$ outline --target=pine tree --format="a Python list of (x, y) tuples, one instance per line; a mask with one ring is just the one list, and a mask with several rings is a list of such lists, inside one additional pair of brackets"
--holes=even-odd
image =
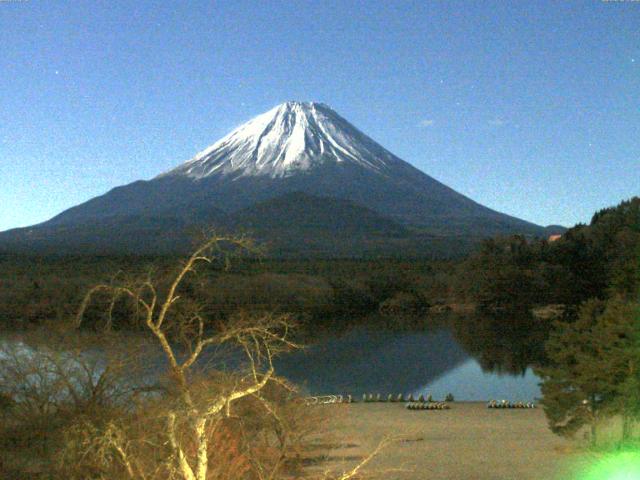
[(609, 372), (611, 381), (616, 387), (616, 397), (609, 407), (612, 413), (621, 415), (623, 421), (622, 438), (623, 443), (630, 439), (633, 423), (640, 418), (640, 307), (638, 303), (625, 302), (620, 297), (608, 302), (605, 310), (599, 320), (597, 328), (597, 337), (600, 342), (600, 348), (603, 353), (603, 366)]
[(585, 425), (590, 425), (592, 445), (597, 442), (597, 423), (604, 417), (619, 414), (623, 417), (623, 441), (628, 439), (632, 421), (640, 416), (639, 388), (640, 384), (640, 330), (637, 304), (626, 302), (619, 297), (608, 301), (592, 300), (585, 302), (581, 308), (577, 320), (573, 322), (559, 322), (549, 338), (546, 349), (551, 366), (536, 370), (542, 380), (541, 389), (543, 396), (542, 402), (552, 431), (559, 434), (570, 436)]

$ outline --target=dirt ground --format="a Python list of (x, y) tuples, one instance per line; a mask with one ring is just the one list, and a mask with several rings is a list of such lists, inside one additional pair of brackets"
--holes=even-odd
[(455, 402), (450, 410), (438, 411), (408, 411), (399, 403), (376, 403), (341, 405), (324, 405), (313, 407), (326, 410), (334, 448), (327, 451), (325, 459), (318, 467), (335, 471), (343, 471), (356, 464), (363, 456), (372, 451), (385, 436), (391, 435), (400, 438), (386, 447), (366, 468), (367, 473), (375, 473), (374, 478), (409, 480), (425, 479), (436, 480), (561, 480), (574, 477), (568, 473), (585, 461), (582, 454), (576, 453), (581, 442), (565, 440), (550, 432), (542, 409), (488, 409), (484, 403), (468, 402)]

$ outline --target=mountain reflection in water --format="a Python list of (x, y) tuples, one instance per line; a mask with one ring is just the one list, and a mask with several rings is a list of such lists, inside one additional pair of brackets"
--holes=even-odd
[(484, 371), (478, 362), (472, 358), (449, 371), (441, 377), (413, 391), (414, 396), (431, 394), (434, 399), (443, 399), (448, 393), (452, 393), (456, 400), (475, 401), (482, 401), (507, 399), (511, 401), (522, 401), (529, 402), (534, 401), (541, 396), (539, 385), (539, 378), (528, 368), (523, 375), (518, 375), (494, 373)]
[(416, 387), (439, 377), (449, 370), (463, 363), (468, 357), (447, 329), (430, 332), (402, 332), (378, 331), (371, 329), (357, 328), (340, 337), (328, 339), (314, 344), (303, 351), (298, 351), (279, 359), (275, 370), (313, 394), (328, 393), (349, 393), (355, 395), (366, 393), (407, 393)]
[[(357, 327), (341, 335), (319, 339), (307, 348), (289, 353), (277, 358), (275, 364), (277, 374), (300, 386), (304, 394), (351, 394), (357, 398), (364, 394), (431, 394), (436, 399), (443, 399), (447, 393), (452, 393), (456, 400), (481, 401), (492, 399), (506, 399), (514, 401), (531, 401), (540, 396), (539, 379), (532, 373), (530, 366), (539, 363), (546, 333), (550, 324), (527, 316), (510, 319), (473, 316), (454, 319), (448, 327), (416, 331), (401, 332), (371, 327)], [(235, 369), (242, 363), (242, 353), (234, 349), (221, 349), (216, 352), (206, 351), (199, 362), (201, 369), (206, 370), (210, 368)], [(145, 379), (155, 379), (167, 369), (162, 353), (151, 347), (143, 367)], [(6, 344), (14, 344), (28, 353), (35, 346), (23, 344), (19, 338), (8, 337), (0, 340)], [(104, 353), (92, 349), (87, 355), (101, 359)]]
[(538, 379), (529, 369), (524, 369), (520, 375), (513, 375), (485, 372), (478, 361), (467, 354), (450, 329), (445, 328), (424, 332), (396, 332), (357, 328), (337, 338), (330, 338), (314, 344), (303, 351), (293, 352), (277, 360), (276, 371), (302, 387), (304, 392), (311, 394), (349, 394), (359, 397), (364, 393), (386, 394), (431, 393), (437, 400), (451, 391), (457, 400), (487, 400), (494, 398), (529, 401), (539, 396)]

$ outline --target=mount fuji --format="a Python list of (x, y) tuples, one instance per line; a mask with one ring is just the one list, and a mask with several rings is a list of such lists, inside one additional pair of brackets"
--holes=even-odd
[(222, 230), (247, 231), (270, 244), (275, 255), (361, 256), (366, 255), (448, 255), (460, 253), (483, 237), (515, 233), (541, 237), (548, 233), (545, 228), (485, 207), (441, 183), (397, 157), (360, 131), (325, 104), (305, 102), (286, 102), (248, 121), (188, 161), (150, 180), (133, 182), (67, 210), (42, 224), (0, 233), (1, 250), (34, 252), (151, 253), (181, 251), (189, 247), (188, 233), (207, 224)]

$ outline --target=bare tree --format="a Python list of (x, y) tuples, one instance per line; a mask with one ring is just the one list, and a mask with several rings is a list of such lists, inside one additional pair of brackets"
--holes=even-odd
[(134, 351), (125, 346), (122, 339), (101, 339), (100, 352), (88, 353), (93, 347), (87, 337), (71, 335), (52, 335), (48, 332), (38, 330), (28, 334), (25, 339), (0, 343), (0, 392), (12, 400), (12, 416), (23, 419), (50, 416), (56, 414), (85, 413), (107, 405), (120, 405), (129, 400), (134, 390), (139, 387), (139, 382), (130, 383), (127, 379), (135, 377)]
[[(99, 284), (90, 289), (84, 298), (76, 317), (76, 325), (80, 327), (84, 315), (95, 294), (105, 292), (111, 296), (111, 308), (121, 295), (130, 298), (143, 320), (143, 325), (159, 345), (168, 365), (171, 394), (162, 399), (163, 408), (155, 412), (156, 418), (162, 417), (164, 438), (168, 457), (163, 462), (163, 475), (167, 478), (179, 478), (185, 480), (207, 480), (215, 466), (210, 465), (214, 455), (212, 439), (225, 424), (225, 420), (235, 418), (235, 404), (244, 399), (251, 399), (257, 402), (278, 425), (280, 447), (285, 447), (286, 440), (284, 420), (279, 417), (277, 409), (264, 393), (272, 384), (290, 390), (288, 383), (275, 375), (273, 360), (276, 355), (285, 350), (298, 347), (290, 338), (292, 323), (288, 316), (266, 314), (258, 316), (237, 315), (230, 321), (213, 329), (208, 325), (199, 305), (192, 302), (178, 315), (171, 316), (180, 298), (179, 290), (187, 275), (194, 272), (199, 264), (225, 259), (221, 247), (225, 244), (243, 250), (253, 250), (253, 242), (244, 238), (213, 236), (196, 249), (176, 273), (169, 285), (166, 293), (162, 294), (149, 276), (142, 281), (119, 285)], [(119, 464), (130, 479), (148, 478), (150, 473), (133, 453), (137, 447), (128, 436), (126, 427), (112, 421), (99, 431), (93, 431), (81, 443), (102, 458)], [(246, 368), (243, 374), (225, 375), (219, 372), (214, 380), (203, 378), (196, 366), (204, 353), (229, 344), (237, 346), (243, 354)], [(276, 461), (267, 466), (259, 462), (251, 466), (259, 478), (274, 478), (285, 460), (281, 454)]]

